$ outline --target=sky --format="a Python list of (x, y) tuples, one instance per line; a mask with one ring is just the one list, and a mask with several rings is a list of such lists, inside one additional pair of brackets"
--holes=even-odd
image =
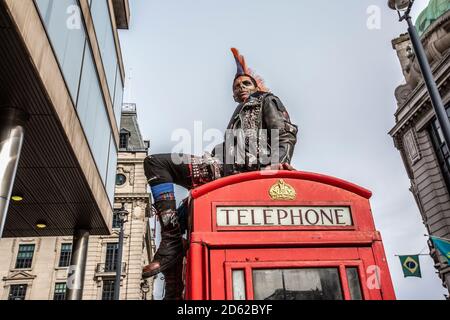
[[(403, 80), (400, 65), (390, 40), (406, 32), (406, 24), (398, 22), (397, 14), (387, 7), (387, 0), (331, 0), (317, 1), (295, 0), (130, 0), (131, 10), (131, 29), (119, 32), (127, 76), (124, 102), (137, 103), (139, 124), (144, 139), (151, 140), (151, 153), (169, 153), (177, 146), (176, 134), (183, 130), (193, 134), (211, 129), (224, 130), (236, 105), (232, 97), (231, 88), (236, 69), (230, 48), (237, 47), (246, 58), (249, 66), (265, 79), (266, 84), (283, 102), (300, 131), (293, 162), (298, 170), (330, 175), (355, 183), (372, 191), (371, 205), (377, 230), (381, 232), (397, 299), (443, 299), (446, 292), (436, 274), (431, 257), (421, 256), (422, 278), (404, 278), (397, 255), (428, 253), (424, 228), (419, 211), (412, 195), (409, 191), (410, 183), (400, 156), (387, 132), (394, 126), (396, 105), (394, 90)], [(414, 18), (426, 7), (428, 0), (416, 0), (413, 14)], [(209, 142), (200, 140), (189, 152), (200, 155)], [(177, 189), (179, 200), (187, 194), (184, 190)]]

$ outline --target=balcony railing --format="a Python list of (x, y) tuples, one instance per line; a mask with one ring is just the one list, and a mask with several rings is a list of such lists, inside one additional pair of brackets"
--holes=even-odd
[[(107, 274), (116, 273), (116, 263), (98, 263), (96, 269), (96, 274)], [(121, 267), (122, 273), (126, 273), (126, 269), (127, 265), (125, 262), (121, 264)]]
[(145, 148), (130, 146), (125, 147), (127, 148), (119, 148), (119, 152), (146, 152), (149, 150)]

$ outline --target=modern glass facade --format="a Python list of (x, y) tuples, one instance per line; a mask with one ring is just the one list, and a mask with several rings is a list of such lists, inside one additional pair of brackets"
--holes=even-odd
[(111, 12), (108, 0), (89, 1), (93, 22), (108, 86), (109, 92), (104, 93), (101, 88), (98, 72), (83, 22), (81, 10), (77, 0), (35, 0), (38, 9), (57, 58), (68, 89), (98, 169), (111, 203), (113, 202), (117, 159), (117, 147), (114, 139), (105, 101), (110, 101), (113, 106), (115, 118), (118, 128), (120, 124), (121, 108), (123, 96), (123, 84), (118, 59), (111, 16)]

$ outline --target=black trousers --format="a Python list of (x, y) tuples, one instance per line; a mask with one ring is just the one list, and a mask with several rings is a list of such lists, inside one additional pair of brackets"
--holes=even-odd
[[(184, 154), (158, 154), (148, 156), (144, 161), (144, 170), (150, 187), (154, 187), (162, 184), (171, 183), (181, 186), (189, 190), (202, 184), (213, 180), (212, 176), (206, 171), (197, 169), (196, 174), (202, 174), (201, 179), (194, 177), (194, 171), (193, 167), (198, 167), (202, 165), (202, 158)], [(185, 202), (177, 209), (175, 199), (171, 200), (159, 200), (155, 199), (155, 207), (158, 212), (166, 210), (176, 210), (180, 224), (182, 233), (187, 229), (188, 211)], [(152, 191), (154, 199), (155, 195)]]
[(150, 186), (151, 187), (165, 183), (173, 183), (189, 190), (193, 188), (193, 182), (191, 172), (192, 160), (193, 156), (185, 154), (157, 154), (148, 156), (144, 161), (144, 169), (147, 180)]

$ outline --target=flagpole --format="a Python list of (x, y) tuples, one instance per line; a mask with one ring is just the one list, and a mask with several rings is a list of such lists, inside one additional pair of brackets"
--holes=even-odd
[(430, 235), (432, 236), (425, 234), (423, 234), (425, 235), (423, 236), (430, 237), (443, 240), (445, 241), (449, 241), (450, 243), (450, 239), (436, 236)]
[(410, 255), (393, 255), (397, 257), (408, 256), (429, 256), (429, 254), (412, 254)]

